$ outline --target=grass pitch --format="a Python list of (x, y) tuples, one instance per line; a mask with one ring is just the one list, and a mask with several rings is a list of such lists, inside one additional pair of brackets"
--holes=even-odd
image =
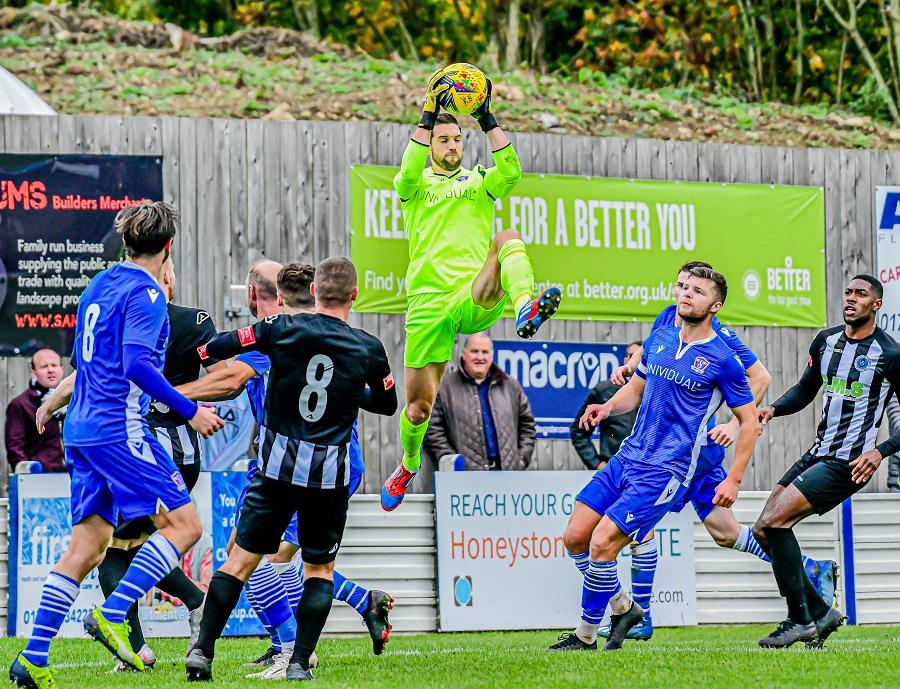
[[(770, 631), (770, 627), (744, 626), (659, 629), (650, 642), (629, 642), (619, 653), (546, 653), (542, 650), (557, 639), (554, 632), (435, 634), (393, 638), (383, 656), (373, 657), (368, 639), (324, 639), (317, 649), (320, 659), (316, 688), (400, 687), (422, 689), (429, 687), (542, 687), (614, 687), (618, 689), (667, 687), (764, 689), (768, 687), (850, 688), (900, 687), (900, 627), (844, 627), (819, 651), (803, 651), (800, 646), (784, 651), (758, 649), (756, 641)], [(54, 643), (50, 654), (60, 689), (111, 687), (166, 689), (186, 686), (182, 640), (154, 639), (152, 645), (160, 659), (154, 670), (143, 674), (105, 674), (112, 665), (108, 651), (90, 640), (61, 639)], [(262, 653), (267, 646), (263, 639), (226, 639), (219, 642), (214, 668), (216, 689), (247, 688), (260, 681), (243, 679), (248, 671), (240, 665)], [(0, 645), (5, 669), (25, 643), (20, 639), (1, 639)]]

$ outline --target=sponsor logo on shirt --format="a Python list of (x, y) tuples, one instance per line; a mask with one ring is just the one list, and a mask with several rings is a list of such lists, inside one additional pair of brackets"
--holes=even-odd
[(210, 358), (206, 351), (207, 347), (207, 344), (197, 347), (197, 351), (199, 355), (201, 360), (206, 360)]
[(271, 325), (280, 315), (281, 314), (274, 314), (264, 318), (264, 322)]
[(392, 372), (385, 377), (383, 379), (384, 390), (386, 391), (394, 387), (394, 381)]
[(160, 293), (157, 289), (147, 288), (147, 292), (150, 298), (152, 303), (155, 303)]
[(846, 379), (835, 377), (829, 383), (827, 375), (822, 375), (825, 392), (837, 397), (856, 399), (862, 397), (864, 393), (864, 387), (862, 383), (858, 381), (849, 384)]
[(697, 356), (694, 362), (690, 368), (693, 371), (699, 374), (703, 373), (710, 363), (709, 360), (702, 356)]
[(255, 333), (252, 326), (249, 326), (238, 329), (239, 344), (243, 347), (256, 343)]
[(334, 554), (338, 551), (339, 545), (340, 544), (335, 543), (333, 547), (329, 550), (329, 554)]
[(657, 347), (656, 352), (657, 353), (661, 352), (664, 348), (664, 345), (661, 345)]
[(862, 372), (868, 369), (870, 365), (870, 360), (865, 356), (862, 355), (857, 357), (854, 361), (854, 366), (856, 370)]
[(700, 390), (702, 384), (698, 381), (693, 381), (690, 377), (671, 369), (658, 364), (648, 363), (647, 368), (647, 373), (673, 382), (677, 385), (684, 387), (694, 392)]
[(209, 314), (204, 311), (199, 311), (197, 314), (197, 325), (201, 324), (210, 318)]

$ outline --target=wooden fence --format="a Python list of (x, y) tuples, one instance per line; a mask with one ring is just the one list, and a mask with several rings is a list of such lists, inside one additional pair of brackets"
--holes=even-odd
[[(412, 128), (390, 124), (73, 116), (45, 117), (0, 117), (0, 144), (4, 153), (74, 153), (162, 155), (164, 198), (181, 209), (184, 229), (177, 239), (178, 303), (209, 309), (221, 331), (246, 323), (224, 320), (224, 298), (231, 296), (229, 285), (243, 283), (249, 264), (260, 257), (316, 262), (330, 255), (349, 255), (349, 169), (352, 164), (398, 165)], [(889, 151), (799, 149), (536, 134), (511, 135), (526, 172), (687, 181), (813, 185), (825, 187), (826, 259), (829, 323), (840, 323), (842, 288), (850, 275), (875, 269), (874, 186), (895, 183), (900, 154)], [(812, 441), (819, 404), (790, 419), (773, 423), (760, 439), (743, 487), (768, 490)], [(770, 401), (795, 381), (806, 362), (808, 346), (815, 330), (753, 327), (735, 329), (773, 374)], [(364, 484), (365, 492), (376, 492), (398, 457), (397, 421), (364, 415), (360, 426), (368, 468)], [(542, 330), (539, 338), (562, 341), (628, 342), (648, 335), (648, 323), (552, 321)], [(354, 315), (355, 323), (382, 338), (396, 373), (402, 370), (404, 340), (402, 315)], [(573, 469), (582, 467), (569, 442), (540, 440), (532, 467), (539, 469)], [(27, 360), (0, 359), (0, 425), (7, 402), (26, 387), (28, 376)], [(478, 131), (464, 131), (465, 165), (491, 161), (485, 137)], [(507, 339), (515, 337), (511, 321), (502, 321), (490, 334)], [(884, 489), (885, 466), (868, 489)], [(430, 481), (417, 480), (418, 491), (430, 489)], [(723, 218), (722, 237), (727, 239), (727, 219)]]

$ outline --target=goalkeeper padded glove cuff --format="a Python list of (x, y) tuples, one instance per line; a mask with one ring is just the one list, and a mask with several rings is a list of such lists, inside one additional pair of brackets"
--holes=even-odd
[(487, 114), (477, 119), (478, 122), (483, 132), (487, 133), (489, 131), (495, 128), (499, 127), (498, 123), (492, 112), (488, 112)]
[(426, 109), (422, 113), (418, 126), (419, 127), (430, 131), (434, 128), (438, 114), (437, 111), (430, 111)]

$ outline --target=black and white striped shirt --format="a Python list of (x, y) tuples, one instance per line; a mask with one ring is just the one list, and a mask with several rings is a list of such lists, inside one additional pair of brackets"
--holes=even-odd
[(216, 336), (207, 346), (208, 355), (222, 359), (255, 349), (270, 357), (272, 363), (266, 390), (264, 417), (260, 432), (260, 473), (269, 478), (309, 488), (334, 489), (349, 484), (348, 444), (360, 409), (391, 416), (397, 409), (397, 398), (390, 366), (382, 343), (373, 335), (350, 326), (343, 320), (323, 314), (272, 315), (252, 326)]
[[(823, 410), (817, 429), (817, 436), (808, 453), (821, 457), (829, 456), (849, 461), (876, 447), (876, 439), (888, 399), (900, 390), (900, 346), (878, 326), (869, 337), (856, 340), (847, 337), (844, 325), (820, 332), (812, 342), (808, 367), (798, 383), (773, 404), (776, 416), (783, 416), (800, 410), (813, 400), (820, 387), (824, 389)], [(900, 450), (900, 437), (890, 439), (877, 446), (883, 457)]]

